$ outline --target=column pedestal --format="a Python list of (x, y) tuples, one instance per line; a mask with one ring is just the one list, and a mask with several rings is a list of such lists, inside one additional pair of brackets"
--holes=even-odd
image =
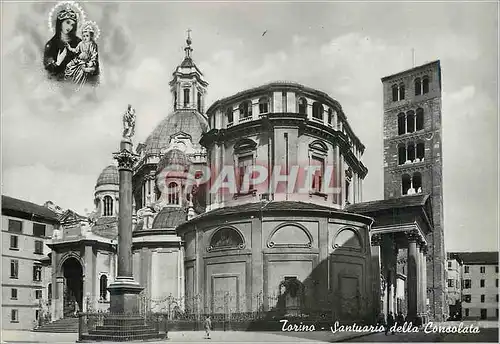
[(117, 277), (114, 282), (109, 285), (108, 290), (110, 293), (110, 313), (115, 314), (138, 314), (140, 309), (140, 304), (139, 295), (144, 288), (139, 285), (140, 284), (130, 277)]

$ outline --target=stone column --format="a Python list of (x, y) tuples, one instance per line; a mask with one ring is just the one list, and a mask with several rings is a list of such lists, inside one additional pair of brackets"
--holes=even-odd
[(421, 318), (422, 308), (422, 254), (421, 250), (422, 244), (423, 243), (420, 239), (418, 242), (417, 240), (417, 292), (417, 309), (418, 317)]
[(418, 254), (417, 242), (419, 237), (417, 231), (406, 232), (408, 240), (408, 257), (407, 261), (408, 269), (407, 281), (408, 301), (408, 319), (414, 323), (417, 319), (418, 312), (417, 305), (418, 282), (417, 278), (418, 260), (419, 259)]
[(128, 139), (123, 139), (120, 144), (120, 152), (114, 154), (114, 158), (118, 160), (119, 178), (120, 182), (119, 189), (119, 206), (118, 237), (118, 271), (116, 279), (108, 288), (110, 295), (110, 313), (138, 313), (138, 294), (144, 289), (133, 279), (132, 266), (132, 171), (133, 165), (137, 160), (137, 155), (132, 152), (132, 142)]
[(372, 288), (373, 292), (372, 296), (373, 300), (373, 316), (374, 320), (382, 311), (381, 302), (381, 256), (380, 251), (381, 253), (380, 245), (381, 247), (382, 239), (381, 234), (372, 234), (371, 239), (371, 250), (372, 270)]
[(84, 270), (85, 272), (83, 284), (83, 295), (82, 306), (83, 312), (87, 312), (87, 304), (91, 304), (94, 308), (95, 296), (93, 290), (93, 286), (94, 280), (92, 272), (93, 270), (92, 265), (93, 259), (93, 253), (92, 246), (88, 245), (89, 246), (85, 246), (84, 261), (84, 266), (85, 264)]

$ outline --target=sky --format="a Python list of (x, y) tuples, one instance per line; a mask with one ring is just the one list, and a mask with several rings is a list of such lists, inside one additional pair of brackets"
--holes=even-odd
[(369, 171), (364, 183), (363, 201), (383, 199), (382, 117), (383, 113), (381, 78), (413, 67), (412, 48), (415, 53), (415, 65), (440, 59), (442, 68), (443, 160), (444, 219), (446, 251), (498, 251), (498, 2), (331, 2), (313, 3), (273, 2), (266, 3), (220, 2), (175, 3), (171, 2), (86, 2), (80, 4), (89, 18), (99, 25), (101, 33), (98, 41), (103, 79), (94, 97), (84, 92), (70, 94), (49, 84), (41, 68), (43, 48), (52, 35), (48, 27), (48, 14), (55, 3), (43, 2), (3, 2), (2, 6), (1, 54), (2, 176), (2, 194), (41, 204), (48, 200), (84, 214), (92, 210), (95, 181), (103, 168), (113, 162), (112, 153), (118, 150), (122, 127), (121, 116), (130, 102), (137, 110), (136, 142), (143, 142), (156, 125), (171, 111), (172, 101), (168, 84), (175, 68), (183, 59), (187, 28), (192, 29), (193, 58), (209, 83), (207, 104), (245, 89), (277, 80), (294, 81), (325, 92), (340, 103), (354, 131), (366, 147), (363, 161)]

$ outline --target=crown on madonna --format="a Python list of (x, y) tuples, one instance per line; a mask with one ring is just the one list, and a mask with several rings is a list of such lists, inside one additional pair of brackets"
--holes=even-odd
[(68, 5), (67, 5), (65, 9), (64, 9), (58, 13), (57, 18), (59, 20), (63, 20), (70, 19), (76, 21), (77, 21), (78, 17), (77, 13)]

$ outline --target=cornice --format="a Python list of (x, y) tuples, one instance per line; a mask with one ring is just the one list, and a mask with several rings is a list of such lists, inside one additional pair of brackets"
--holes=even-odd
[(413, 141), (417, 140), (428, 141), (432, 139), (433, 133), (432, 131), (426, 130), (422, 130), (411, 133), (407, 133), (400, 135), (395, 136), (384, 140), (385, 142), (396, 143), (408, 142), (413, 140)]
[(433, 167), (431, 163), (422, 162), (418, 162), (420, 163), (415, 163), (403, 165), (399, 165), (390, 169), (387, 171), (391, 174), (396, 174), (408, 172), (412, 172), (425, 171)]

